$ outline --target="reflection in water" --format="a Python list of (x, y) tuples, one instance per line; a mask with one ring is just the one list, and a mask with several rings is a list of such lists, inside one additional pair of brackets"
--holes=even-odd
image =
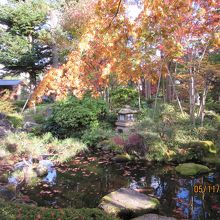
[(190, 203), (189, 199), (191, 197), (189, 196), (190, 194), (189, 190), (188, 190), (185, 188), (183, 188), (181, 187), (178, 192), (176, 196), (177, 200), (176, 201), (176, 206), (182, 210), (185, 217), (189, 217), (189, 209), (188, 207)]
[(43, 181), (52, 185), (56, 184), (57, 173), (55, 168), (49, 168), (48, 171), (48, 173), (46, 177), (42, 179), (44, 180)]
[(8, 183), (10, 184), (17, 185), (19, 181), (18, 180), (16, 177), (12, 176), (11, 176), (9, 177), (8, 178)]
[[(131, 163), (116, 164), (111, 162), (112, 157), (111, 153), (107, 159), (106, 156), (93, 156), (95, 155), (80, 156), (71, 163), (56, 168), (52, 168), (48, 174), (44, 179), (48, 184), (43, 183), (36, 188), (27, 190), (26, 194), (30, 195), (31, 199), (37, 201), (39, 205), (45, 206), (64, 207), (70, 206), (78, 208), (87, 207), (97, 207), (102, 197), (108, 193), (123, 187), (128, 187), (138, 191), (149, 195), (153, 195), (159, 199), (161, 203), (160, 214), (180, 218), (186, 218), (196, 220), (220, 219), (220, 193), (194, 193), (193, 188), (194, 184), (212, 185), (220, 183), (220, 173), (218, 172), (194, 178), (183, 178), (172, 172), (173, 168), (164, 166), (158, 167), (150, 167), (141, 162), (135, 163)], [(171, 171), (166, 173), (166, 168)]]

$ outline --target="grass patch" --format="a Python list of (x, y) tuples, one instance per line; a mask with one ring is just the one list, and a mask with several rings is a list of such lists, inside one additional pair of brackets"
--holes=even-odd
[[(38, 137), (24, 132), (18, 133), (11, 133), (6, 137), (2, 140), (0, 140), (0, 150), (6, 151), (7, 155), (11, 154), (20, 156), (24, 155), (28, 156), (32, 156), (33, 158), (37, 158), (45, 154), (52, 154), (54, 155), (52, 159), (55, 161), (63, 162), (67, 161), (73, 157), (78, 153), (87, 149), (86, 145), (76, 139), (72, 138), (61, 140), (54, 138), (49, 132), (43, 135)], [(11, 151), (11, 146), (13, 146), (13, 151)]]

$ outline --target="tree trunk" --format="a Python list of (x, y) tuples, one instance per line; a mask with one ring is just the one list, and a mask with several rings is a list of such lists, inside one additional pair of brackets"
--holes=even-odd
[(163, 97), (163, 101), (165, 104), (166, 100), (166, 95), (165, 91), (166, 93), (165, 84), (165, 78), (163, 75), (162, 80), (162, 85)]
[(166, 77), (166, 100), (169, 104), (172, 100), (172, 87), (170, 79), (170, 77), (168, 74)]
[(149, 80), (145, 79), (145, 88), (144, 86), (145, 92), (145, 98), (146, 100), (151, 99), (151, 84)]
[[(35, 89), (37, 81), (36, 77), (36, 73), (32, 71), (30, 71), (29, 74), (30, 86), (30, 90), (33, 91)], [(28, 36), (29, 44), (29, 50), (31, 54), (33, 50), (33, 37), (31, 33), (30, 32)]]
[(201, 102), (200, 104), (199, 115), (201, 122), (201, 127), (203, 127), (204, 123), (204, 118), (205, 114), (204, 112), (205, 108), (205, 104), (208, 91), (208, 86), (206, 82), (205, 83), (204, 90), (202, 96)]
[(183, 113), (183, 109), (180, 101), (176, 90), (175, 85), (172, 78), (171, 73), (170, 73), (168, 65), (166, 66), (168, 74), (168, 75), (170, 79), (171, 84), (173, 88), (173, 92), (176, 96), (177, 101), (180, 108), (182, 115)]
[(159, 92), (161, 79), (162, 73), (162, 65), (164, 64), (161, 64), (161, 66), (159, 70), (159, 78), (158, 82), (156, 95), (155, 99), (155, 103), (153, 115), (153, 118), (154, 120), (157, 105), (157, 101)]
[(141, 88), (140, 90), (141, 80), (139, 84), (138, 82), (138, 102), (139, 110), (141, 110)]
[(190, 67), (190, 75), (189, 88), (190, 104), (190, 115), (191, 121), (194, 127), (195, 125), (195, 76), (193, 72), (192, 67)]
[(35, 89), (37, 82), (37, 78), (36, 73), (32, 72), (30, 72), (29, 75), (30, 84), (30, 88), (31, 92)]
[(172, 78), (170, 70), (171, 64), (170, 62), (166, 67), (167, 67), (167, 73), (168, 73), (166, 77), (166, 100), (168, 103), (172, 102), (173, 93), (173, 89), (172, 86), (173, 88), (173, 83), (171, 81)]

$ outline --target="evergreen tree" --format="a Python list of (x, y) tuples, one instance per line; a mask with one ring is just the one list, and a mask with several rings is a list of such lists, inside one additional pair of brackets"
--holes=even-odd
[(36, 85), (36, 77), (51, 61), (51, 50), (49, 45), (43, 43), (40, 39), (40, 33), (43, 28), (46, 22), (49, 9), (48, 5), (45, 1), (37, 0), (38, 1), (30, 0), (25, 1), (16, 1), (8, 2), (7, 4), (1, 5), (0, 10), (0, 22), (1, 26), (0, 31), (0, 63), (3, 64), (7, 74), (18, 74), (24, 72), (29, 73), (30, 77), (30, 81), (32, 85)]

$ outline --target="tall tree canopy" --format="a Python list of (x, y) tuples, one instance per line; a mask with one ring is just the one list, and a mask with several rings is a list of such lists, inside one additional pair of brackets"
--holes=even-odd
[[(138, 84), (142, 78), (155, 83), (163, 76), (169, 75), (173, 62), (184, 66), (179, 74), (187, 76), (190, 82), (192, 95), (195, 95), (193, 83), (202, 63), (194, 61), (204, 60), (205, 55), (216, 49), (219, 45), (219, 35), (218, 24), (219, 20), (218, 5), (217, 1), (213, 0), (187, 0), (189, 1), (181, 0), (176, 1), (170, 0), (165, 0), (147, 1), (149, 0), (138, 1), (139, 5), (140, 13), (135, 19), (131, 19), (129, 15), (129, 1), (113, 0), (97, 0), (94, 5), (95, 9), (93, 14), (89, 16), (84, 25), (83, 31), (77, 49), (70, 53), (67, 63), (56, 69), (51, 69), (47, 74), (36, 90), (32, 97), (32, 102), (39, 101), (42, 95), (52, 93), (56, 94), (57, 98), (61, 98), (65, 96), (70, 92), (76, 95), (82, 95), (85, 91), (89, 90), (95, 95), (100, 95), (110, 85), (112, 78), (122, 85), (131, 82)], [(73, 22), (79, 17), (74, 15), (72, 18)], [(80, 18), (80, 9), (78, 12)]]

